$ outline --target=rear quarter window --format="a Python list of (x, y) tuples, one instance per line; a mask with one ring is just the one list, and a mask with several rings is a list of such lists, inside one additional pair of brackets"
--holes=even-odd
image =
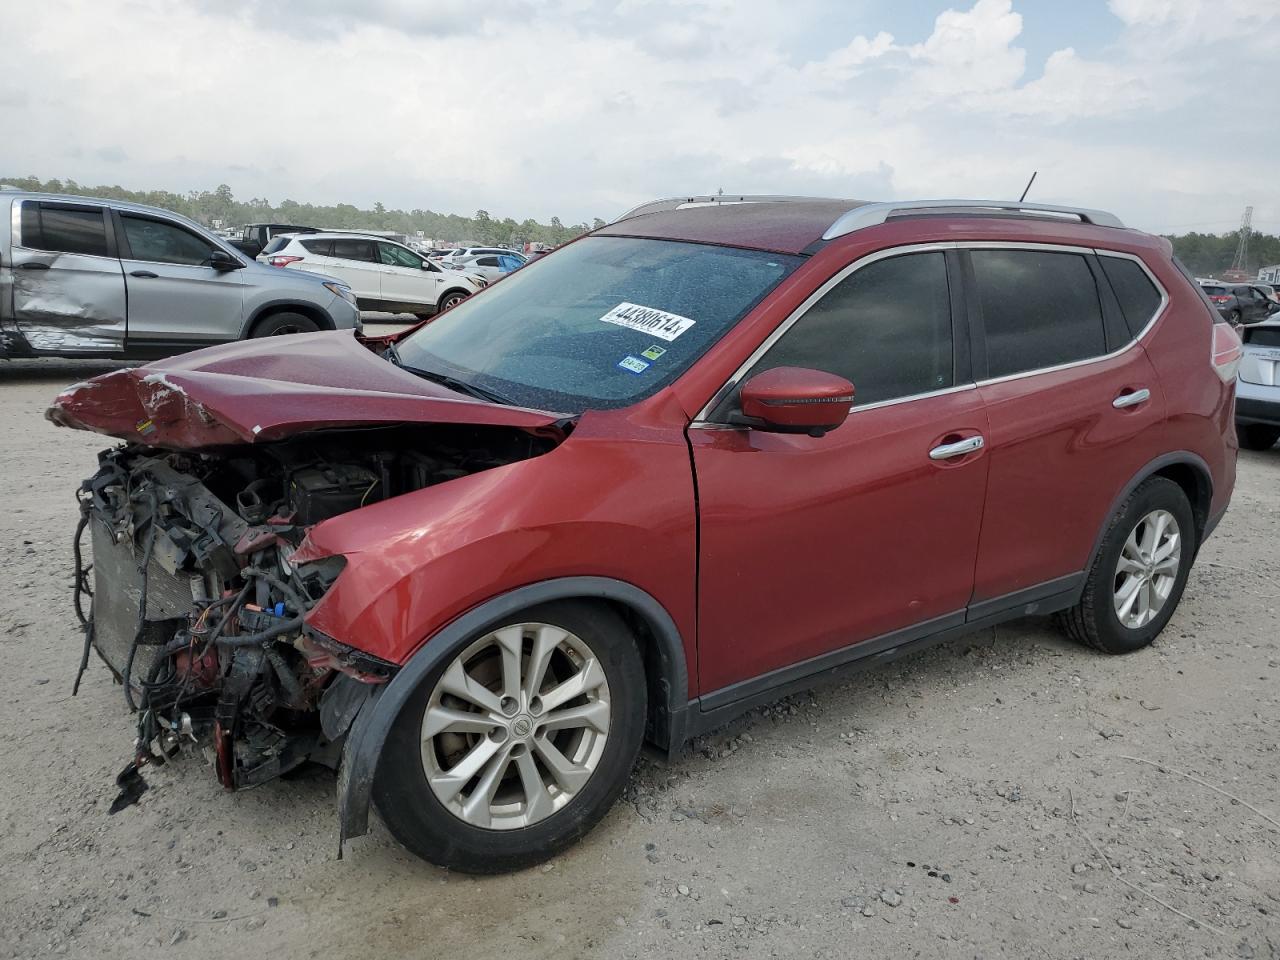
[(1152, 319), (1162, 302), (1162, 295), (1141, 266), (1131, 259), (1105, 255), (1099, 256), (1099, 261), (1118, 301), (1128, 330), (1131, 336), (1136, 338)]

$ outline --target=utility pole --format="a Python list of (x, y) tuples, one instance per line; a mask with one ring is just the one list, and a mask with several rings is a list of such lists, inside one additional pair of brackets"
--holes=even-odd
[(1229, 273), (1245, 274), (1247, 270), (1248, 248), (1248, 241), (1251, 230), (1251, 221), (1253, 210), (1253, 206), (1247, 206), (1242, 216), (1239, 239), (1235, 255)]

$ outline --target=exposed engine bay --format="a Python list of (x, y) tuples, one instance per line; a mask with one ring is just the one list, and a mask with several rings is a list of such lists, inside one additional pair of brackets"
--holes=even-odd
[[(129, 805), (146, 789), (138, 768), (171, 759), (185, 744), (202, 748), (225, 788), (251, 788), (312, 760), (336, 768), (343, 738), (369, 691), (393, 677), (397, 666), (327, 636), (306, 624), (305, 615), (333, 584), (346, 563), (340, 556), (294, 566), (291, 556), (311, 526), (339, 514), (545, 452), (556, 442), (515, 428), (442, 424), (404, 425), (304, 433), (278, 442), (196, 451), (168, 451), (131, 443), (100, 453), (98, 472), (80, 487), (81, 520), (76, 535), (76, 609), (86, 632), (77, 688), (93, 648), (106, 661), (139, 719), (133, 758), (117, 780), (122, 789), (111, 812)], [(84, 559), (85, 531), (92, 549), (92, 564)]]

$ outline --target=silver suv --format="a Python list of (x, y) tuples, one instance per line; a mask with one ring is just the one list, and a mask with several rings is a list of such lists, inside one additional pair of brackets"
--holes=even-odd
[(361, 328), (359, 314), (350, 286), (329, 276), (277, 270), (257, 263), (192, 221), (169, 211), (120, 201), (6, 191), (0, 193), (0, 358), (47, 356), (145, 359), (246, 338), (316, 330)]
[(1271, 448), (1280, 437), (1280, 314), (1273, 314), (1271, 319), (1246, 326), (1240, 331), (1243, 344), (1243, 353), (1237, 376), (1236, 423), (1240, 446), (1246, 449), (1263, 450)]

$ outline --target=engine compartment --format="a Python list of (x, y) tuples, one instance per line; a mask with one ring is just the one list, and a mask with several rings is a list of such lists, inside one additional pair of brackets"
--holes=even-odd
[[(337, 515), (550, 451), (557, 441), (515, 427), (444, 424), (402, 425), (301, 434), (278, 442), (196, 451), (168, 451), (130, 443), (99, 454), (99, 470), (80, 487), (81, 520), (76, 535), (76, 607), (85, 631), (77, 689), (93, 648), (109, 666), (139, 720), (133, 759), (117, 778), (122, 791), (111, 811), (132, 804), (146, 787), (137, 771), (148, 763), (163, 763), (185, 744), (202, 747), (225, 788), (241, 789), (258, 785), (311, 760), (336, 767), (345, 731), (372, 689), (390, 679), (398, 667), (308, 627), (305, 616), (333, 585), (346, 563), (340, 556), (294, 566), (289, 559), (311, 526)], [(91, 565), (82, 556), (86, 529), (93, 553)]]

